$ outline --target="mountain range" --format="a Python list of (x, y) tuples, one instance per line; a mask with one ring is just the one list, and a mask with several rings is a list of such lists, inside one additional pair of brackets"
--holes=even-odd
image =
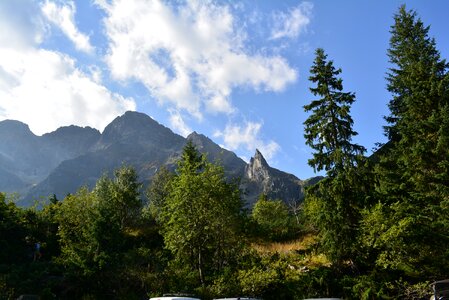
[(89, 127), (67, 126), (41, 136), (34, 135), (26, 124), (18, 121), (8, 120), (0, 121), (0, 191), (19, 194), (19, 205), (26, 206), (31, 205), (35, 200), (55, 194), (59, 200), (69, 193), (73, 193), (82, 186), (92, 187), (102, 174), (109, 173), (124, 164), (134, 166), (144, 186), (149, 184), (153, 176), (161, 166), (165, 166), (173, 171), (187, 141), (191, 140), (200, 152), (205, 153), (210, 161), (221, 163), (228, 178), (240, 178), (244, 199), (250, 207), (262, 193), (273, 199), (281, 199), (287, 203), (302, 201), (305, 187), (318, 181), (322, 177), (316, 177), (305, 180), (301, 180), (295, 176), (269, 166), (260, 151), (256, 150), (254, 157), (247, 163), (232, 152), (222, 148), (206, 136), (193, 132), (186, 138), (176, 134), (143, 113), (129, 111), (113, 120), (101, 133), (97, 130)]

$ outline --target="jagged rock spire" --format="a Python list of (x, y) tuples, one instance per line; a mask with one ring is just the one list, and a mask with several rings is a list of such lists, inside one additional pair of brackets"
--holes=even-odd
[(262, 154), (257, 148), (255, 154), (251, 159), (250, 162), (247, 166), (245, 172), (246, 170), (246, 177), (251, 180), (260, 181), (261, 181), (265, 180), (269, 178), (269, 166)]

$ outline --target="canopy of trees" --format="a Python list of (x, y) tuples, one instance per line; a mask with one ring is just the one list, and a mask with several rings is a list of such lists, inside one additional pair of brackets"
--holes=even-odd
[[(245, 208), (237, 183), (225, 177), (223, 167), (211, 162), (190, 143), (185, 146), (175, 171), (160, 169), (144, 193), (135, 169), (128, 166), (121, 167), (110, 177), (106, 174), (98, 180), (93, 188), (84, 187), (60, 200), (53, 196), (31, 208), (16, 207), (14, 195), (0, 194), (0, 299), (15, 299), (22, 294), (37, 294), (43, 299), (141, 299), (165, 293), (193, 293), (204, 299), (245, 295), (269, 299), (299, 299), (330, 296), (348, 299), (427, 299), (431, 296), (430, 282), (447, 278), (449, 271), (449, 94), (449, 64), (441, 57), (434, 40), (416, 13), (401, 6), (394, 17), (388, 53), (391, 68), (386, 71), (387, 88), (391, 95), (385, 131), (388, 141), (369, 157), (364, 157), (365, 149), (351, 140), (355, 135), (350, 110), (356, 94), (344, 91), (340, 72), (322, 49), (316, 50), (310, 76), (312, 99), (303, 108), (310, 114), (304, 124), (305, 141), (314, 151), (309, 163), (316, 171), (325, 170), (327, 177), (307, 189), (303, 205), (288, 205), (281, 199), (269, 199), (262, 194), (253, 208)], [(284, 245), (294, 245), (293, 250), (285, 250)]]

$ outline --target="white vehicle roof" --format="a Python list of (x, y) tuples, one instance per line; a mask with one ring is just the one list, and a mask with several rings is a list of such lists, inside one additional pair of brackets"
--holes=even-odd
[(239, 297), (235, 297), (233, 298), (216, 298), (213, 300), (261, 300), (257, 298)]
[(166, 296), (164, 297), (155, 297), (148, 299), (151, 300), (202, 300), (198, 298), (184, 297), (176, 297)]
[(306, 300), (341, 300), (341, 298), (306, 298), (308, 299), (303, 299)]

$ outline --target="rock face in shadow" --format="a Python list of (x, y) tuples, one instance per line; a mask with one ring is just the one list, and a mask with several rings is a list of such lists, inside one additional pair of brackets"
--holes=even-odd
[(17, 192), (24, 195), (29, 189), (43, 181), (61, 162), (78, 156), (90, 150), (90, 147), (96, 143), (100, 136), (100, 131), (87, 127), (84, 128), (75, 126), (62, 127), (55, 131), (41, 136), (37, 136), (32, 133), (27, 125), (18, 121), (10, 120), (0, 121), (0, 190), (8, 192)]
[(145, 114), (136, 112), (127, 112), (112, 121), (101, 134), (98, 130), (87, 127), (83, 128), (75, 126), (62, 127), (55, 131), (41, 136), (34, 135), (25, 123), (7, 120), (0, 123), (0, 191), (19, 192), (22, 196), (19, 205), (29, 205), (36, 199), (54, 194), (61, 200), (69, 193), (74, 193), (82, 186), (92, 187), (102, 174), (109, 173), (124, 164), (133, 166), (138, 173), (141, 181), (147, 186), (157, 171), (162, 165), (173, 171), (186, 143), (189, 139), (196, 145), (199, 151), (206, 154), (209, 161), (220, 163), (224, 167), (227, 178), (240, 178), (245, 200), (250, 207), (262, 192), (272, 198), (277, 198), (287, 201), (298, 201), (302, 200), (305, 182), (292, 175), (270, 167), (259, 150), (248, 164), (232, 152), (222, 148), (206, 136), (193, 132), (186, 138), (174, 133)]
[(245, 168), (242, 187), (246, 193), (246, 200), (251, 205), (256, 201), (261, 194), (265, 194), (271, 199), (280, 199), (287, 203), (287, 204), (302, 201), (304, 197), (304, 188), (312, 183), (319, 181), (322, 177), (315, 177), (311, 180), (304, 181), (291, 174), (279, 170), (275, 168), (270, 167), (260, 151), (256, 150), (254, 157), (252, 157), (249, 163)]
[(169, 165), (174, 163), (186, 141), (183, 137), (175, 134), (169, 129), (161, 125), (145, 114), (136, 112), (126, 112), (125, 114), (114, 119), (105, 129), (93, 145), (81, 155), (63, 161), (50, 173), (46, 179), (31, 189), (25, 198), (25, 203), (36, 197), (54, 194), (59, 198), (63, 198), (68, 193), (73, 193), (82, 186), (93, 187), (98, 178), (105, 173), (111, 174), (113, 170), (125, 164), (133, 166), (138, 173), (141, 180), (147, 183), (161, 165)]
[(201, 134), (194, 132), (187, 137), (187, 140), (191, 140), (200, 152), (206, 154), (209, 161), (222, 165), (225, 169), (225, 173), (228, 178), (242, 177), (244, 171), (246, 166), (246, 162), (240, 158), (233, 152), (222, 148), (207, 137)]

